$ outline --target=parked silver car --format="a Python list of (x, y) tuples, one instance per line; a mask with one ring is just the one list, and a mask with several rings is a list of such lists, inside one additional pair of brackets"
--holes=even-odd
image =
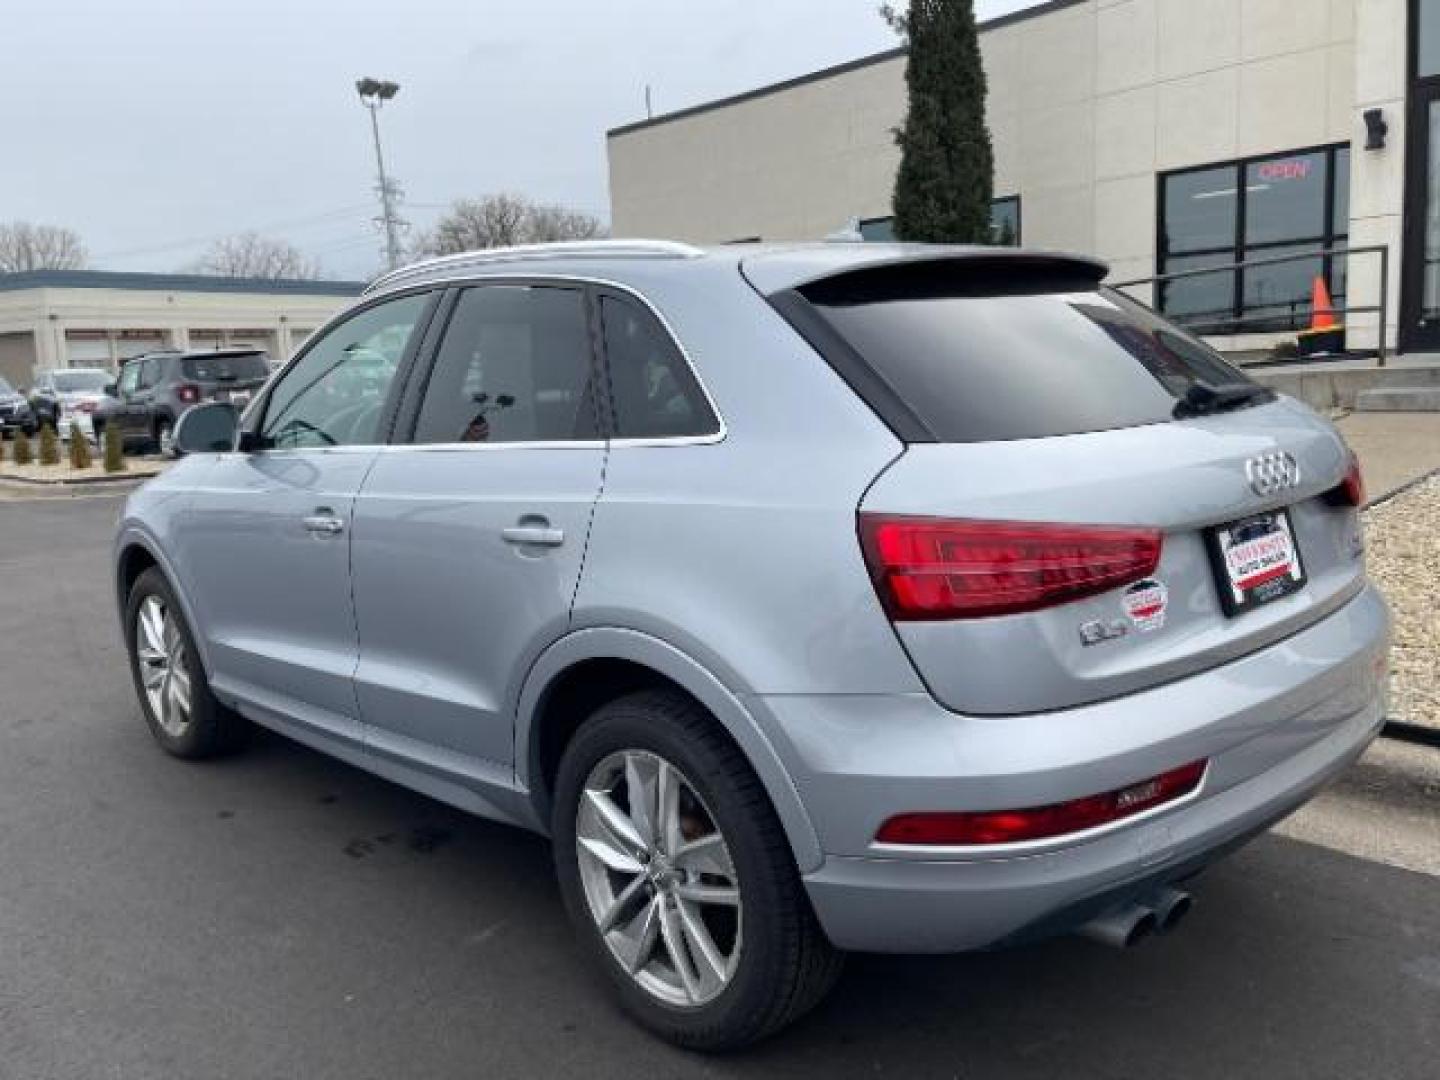
[(187, 458), (131, 496), (118, 531), (115, 581), (137, 694), (155, 738), (177, 757), (201, 757), (236, 747), (251, 720), (475, 813), (551, 834), (561, 891), (583, 946), (642, 1024), (681, 1045), (715, 1050), (763, 1037), (815, 1004), (836, 977), (841, 950), (956, 952), (1075, 931), (1119, 945), (1174, 925), (1190, 904), (1185, 885), (1208, 863), (1297, 808), (1365, 749), (1383, 722), (1388, 612), (1363, 569), (1358, 465), (1329, 422), (1260, 386), (1144, 307), (1099, 285), (1106, 269), (1087, 259), (1010, 250), (850, 244), (712, 249), (612, 241), (440, 258), (384, 277), (275, 375), (240, 417), (225, 404), (191, 409), (175, 435)]

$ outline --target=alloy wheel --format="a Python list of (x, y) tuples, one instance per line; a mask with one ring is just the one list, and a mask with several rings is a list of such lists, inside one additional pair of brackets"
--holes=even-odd
[(177, 620), (163, 599), (151, 594), (142, 602), (136, 617), (136, 652), (142, 685), (153, 716), (166, 735), (182, 736), (191, 722), (191, 679), (186, 648)]
[(742, 902), (739, 882), (726, 840), (697, 790), (676, 765), (649, 751), (627, 750), (608, 755), (590, 771), (577, 811), (576, 844), (581, 883), (598, 931), (622, 969), (647, 993), (671, 1006), (700, 1007), (719, 997), (734, 976), (742, 949)]

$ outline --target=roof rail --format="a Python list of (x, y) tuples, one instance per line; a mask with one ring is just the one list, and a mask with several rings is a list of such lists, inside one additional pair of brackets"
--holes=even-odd
[(631, 258), (695, 258), (705, 254), (701, 248), (675, 241), (635, 239), (615, 239), (542, 243), (484, 249), (431, 258), (390, 272), (375, 280), (363, 291), (367, 294), (409, 278), (448, 268), (465, 268), (499, 262), (539, 259), (591, 257)]

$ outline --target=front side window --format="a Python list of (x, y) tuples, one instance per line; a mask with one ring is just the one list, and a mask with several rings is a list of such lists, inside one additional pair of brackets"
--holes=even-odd
[(297, 449), (380, 443), (379, 425), (384, 406), (401, 361), (432, 298), (427, 294), (414, 294), (369, 307), (326, 333), (287, 371), (267, 400), (260, 436), (264, 445), (278, 449)]
[(617, 438), (687, 437), (712, 435), (719, 432), (719, 423), (679, 348), (652, 315), (632, 301), (608, 295), (601, 297), (600, 307)]
[(1304, 328), (1311, 318), (1311, 287), (1317, 275), (1327, 282), (1336, 306), (1342, 304), (1346, 278), (1345, 257), (1324, 257), (1228, 270), (1236, 263), (1295, 254), (1343, 245), (1348, 237), (1350, 149), (1343, 146), (1279, 155), (1171, 174), (1161, 178), (1160, 273), (1220, 267), (1227, 268), (1160, 284), (1160, 309), (1193, 329), (1209, 333), (1261, 332)]
[(122, 369), (117, 384), (118, 393), (123, 397), (135, 392), (139, 386), (140, 362), (126, 363)]
[(461, 296), (447, 326), (420, 409), (414, 441), (427, 444), (548, 442), (586, 440), (598, 438), (592, 355), (582, 291), (570, 288), (499, 285), (467, 289)]

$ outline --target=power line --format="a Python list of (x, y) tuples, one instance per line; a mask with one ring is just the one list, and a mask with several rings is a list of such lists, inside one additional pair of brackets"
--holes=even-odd
[(233, 229), (218, 233), (139, 248), (101, 254), (94, 257), (96, 261), (124, 258), (133, 256), (159, 253), (211, 243), (244, 232), (268, 232), (324, 222), (350, 216), (369, 209), (369, 203), (364, 203), (333, 210), (318, 214), (254, 227)]

